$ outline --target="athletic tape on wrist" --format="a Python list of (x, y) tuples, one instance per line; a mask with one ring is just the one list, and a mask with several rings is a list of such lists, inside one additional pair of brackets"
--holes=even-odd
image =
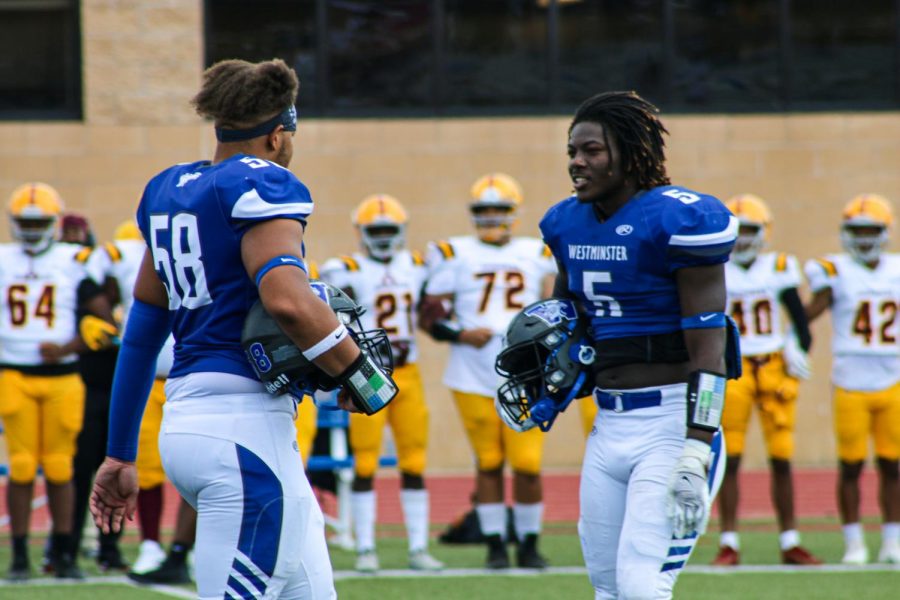
[(302, 352), (303, 356), (311, 362), (323, 354), (331, 349), (343, 340), (349, 333), (345, 325), (341, 324), (338, 327), (310, 348)]

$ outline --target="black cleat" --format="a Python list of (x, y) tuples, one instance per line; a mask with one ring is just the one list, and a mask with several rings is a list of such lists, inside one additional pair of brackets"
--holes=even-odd
[(99, 570), (104, 573), (111, 571), (127, 571), (129, 566), (124, 560), (118, 546), (113, 546), (104, 548), (98, 553), (96, 559)]
[(141, 573), (128, 572), (127, 577), (135, 582), (149, 584), (183, 584), (192, 582), (185, 560), (171, 560), (171, 556), (167, 558), (157, 569)]
[(486, 568), (495, 570), (500, 569), (506, 569), (510, 567), (510, 561), (505, 542), (503, 540), (500, 535), (495, 534), (486, 536), (486, 540), (488, 548), (488, 553), (485, 565)]
[(13, 558), (6, 576), (7, 581), (13, 582), (20, 581), (27, 581), (31, 576), (31, 571), (29, 561), (27, 555), (16, 555)]
[(56, 578), (65, 579), (84, 579), (84, 574), (77, 565), (72, 555), (67, 552), (62, 552), (51, 558), (51, 563), (53, 572)]
[(519, 545), (516, 554), (518, 567), (530, 569), (545, 569), (548, 565), (548, 560), (537, 551), (537, 542), (538, 536), (535, 534), (527, 534), (524, 539)]

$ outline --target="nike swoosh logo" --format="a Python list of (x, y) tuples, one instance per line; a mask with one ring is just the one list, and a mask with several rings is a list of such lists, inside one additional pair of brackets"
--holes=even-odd
[(281, 257), (283, 258), (279, 259), (282, 261), (280, 262), (286, 263), (295, 262), (294, 259)]
[(715, 317), (715, 314), (708, 314), (710, 315), (705, 315), (700, 317), (700, 321), (704, 322), (709, 320), (714, 317)]

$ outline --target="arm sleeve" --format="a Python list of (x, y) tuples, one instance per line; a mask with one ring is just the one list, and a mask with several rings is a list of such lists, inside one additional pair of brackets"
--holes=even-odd
[(808, 352), (811, 346), (812, 339), (809, 327), (809, 323), (803, 305), (796, 287), (792, 287), (783, 290), (778, 298), (787, 311), (793, 326), (793, 334), (796, 336), (798, 344), (804, 351)]
[(110, 403), (107, 455), (130, 462), (136, 459), (138, 434), (143, 413), (155, 377), (157, 357), (171, 331), (174, 314), (166, 309), (135, 300), (131, 309), (117, 360)]

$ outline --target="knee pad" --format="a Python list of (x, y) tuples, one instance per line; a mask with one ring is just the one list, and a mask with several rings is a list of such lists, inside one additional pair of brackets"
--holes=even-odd
[(44, 475), (49, 482), (55, 484), (63, 484), (68, 482), (72, 479), (73, 473), (73, 460), (71, 456), (63, 454), (49, 454), (43, 457), (42, 464), (44, 471)]
[(35, 456), (25, 452), (18, 452), (10, 456), (9, 461), (9, 477), (12, 482), (22, 484), (27, 484), (33, 482), (36, 476), (37, 470), (37, 460)]
[(157, 487), (163, 484), (166, 480), (165, 474), (160, 464), (160, 467), (144, 468), (138, 469), (137, 473), (139, 489), (144, 490)]
[(410, 475), (421, 476), (424, 472), (426, 464), (426, 453), (424, 448), (416, 448), (416, 449), (404, 452), (398, 456), (398, 466), (399, 470)]
[(356, 452), (354, 455), (354, 469), (357, 477), (368, 478), (372, 478), (377, 470), (378, 464), (378, 457), (377, 453), (367, 452)]

